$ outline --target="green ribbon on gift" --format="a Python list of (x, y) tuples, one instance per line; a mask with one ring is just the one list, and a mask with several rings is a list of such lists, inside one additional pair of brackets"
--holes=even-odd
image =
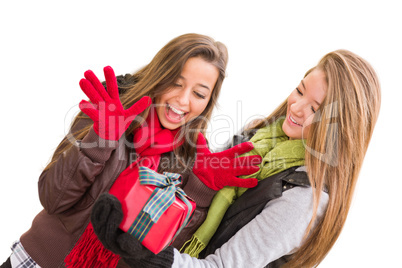
[(140, 166), (139, 169), (139, 180), (141, 185), (152, 185), (156, 187), (144, 206), (142, 210), (138, 215), (127, 232), (135, 236), (141, 243), (151, 228), (159, 219), (168, 208), (174, 203), (176, 196), (184, 202), (188, 209), (184, 222), (176, 233), (172, 240), (174, 239), (187, 224), (190, 220), (192, 215), (193, 205), (189, 202), (188, 197), (182, 189), (176, 186), (181, 183), (181, 175), (179, 174), (166, 172), (160, 174), (146, 167)]

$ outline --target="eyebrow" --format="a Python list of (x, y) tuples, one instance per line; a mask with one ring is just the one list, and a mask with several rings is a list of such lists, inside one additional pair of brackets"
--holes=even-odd
[(207, 86), (203, 84), (198, 83), (199, 86), (207, 89), (210, 91), (212, 90)]
[[(305, 85), (304, 84), (303, 80), (301, 80), (301, 83), (304, 88), (305, 91), (307, 91), (307, 89)], [(321, 104), (322, 103), (317, 102), (319, 101), (313, 100), (319, 107)]]
[[(210, 91), (212, 90), (206, 85), (201, 83), (197, 83), (198, 86), (208, 89)], [(182, 76), (180, 74), (179, 79), (187, 80)]]

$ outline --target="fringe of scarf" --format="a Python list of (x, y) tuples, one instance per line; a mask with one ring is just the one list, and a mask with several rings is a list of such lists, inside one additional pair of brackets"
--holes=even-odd
[(120, 257), (104, 247), (95, 234), (91, 223), (89, 223), (83, 234), (70, 252), (65, 259), (65, 263), (66, 267), (72, 268), (76, 268), (93, 267), (100, 268), (104, 267), (111, 268), (116, 267)]
[(184, 244), (180, 250), (180, 252), (185, 253), (193, 257), (194, 257), (198, 258), (199, 254), (206, 246), (196, 235), (193, 235), (190, 240), (189, 240)]

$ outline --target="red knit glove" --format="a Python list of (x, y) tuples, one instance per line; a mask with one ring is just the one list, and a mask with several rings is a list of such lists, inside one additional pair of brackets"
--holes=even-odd
[(86, 71), (84, 75), (86, 79), (81, 79), (80, 86), (83, 91), (88, 97), (90, 99), (91, 103), (85, 100), (82, 100), (79, 105), (80, 109), (93, 120), (94, 124), (93, 127), (98, 136), (106, 140), (117, 140), (121, 137), (135, 117), (152, 104), (151, 97), (145, 96), (128, 109), (124, 110), (119, 97), (117, 82), (113, 69), (108, 65), (104, 69), (105, 78), (107, 87), (107, 91), (95, 75), (91, 70)]
[(237, 176), (253, 174), (259, 170), (258, 164), (260, 164), (262, 159), (259, 155), (248, 156), (237, 158), (236, 157), (253, 149), (253, 144), (249, 142), (242, 143), (227, 150), (217, 153), (211, 153), (208, 148), (205, 139), (202, 135), (199, 135), (197, 143), (197, 155), (193, 169), (193, 172), (205, 185), (214, 190), (219, 190), (226, 186), (234, 186), (247, 188), (251, 188), (256, 186), (259, 181), (255, 178), (250, 178), (246, 179), (238, 178)]

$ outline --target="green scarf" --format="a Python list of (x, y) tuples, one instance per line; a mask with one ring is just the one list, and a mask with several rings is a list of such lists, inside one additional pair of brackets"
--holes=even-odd
[[(258, 130), (254, 136), (249, 140), (254, 144), (254, 149), (241, 156), (254, 155), (259, 155), (263, 158), (260, 166), (260, 170), (253, 174), (241, 177), (245, 178), (257, 178), (259, 181), (263, 179), (295, 166), (299, 166), (304, 165), (304, 158), (305, 150), (302, 140), (290, 140), (282, 130), (282, 125), (285, 119), (281, 119), (269, 125)], [(247, 190), (247, 188), (229, 187), (225, 187), (217, 193), (213, 199), (206, 218), (204, 222), (193, 235), (191, 239), (184, 244), (180, 251), (188, 254), (194, 257), (198, 257), (199, 253), (205, 248), (216, 231), (225, 213), (231, 204)]]

